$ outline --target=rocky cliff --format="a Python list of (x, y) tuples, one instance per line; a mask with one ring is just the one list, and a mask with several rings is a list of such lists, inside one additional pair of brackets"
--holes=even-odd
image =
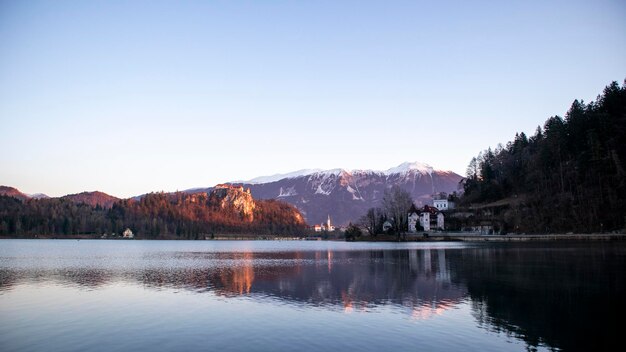
[(243, 220), (250, 222), (254, 220), (254, 213), (256, 205), (249, 189), (244, 190), (244, 188), (240, 186), (234, 186), (226, 184), (221, 184), (214, 187), (209, 196), (209, 202), (214, 205), (218, 206), (220, 209), (233, 211), (239, 213)]

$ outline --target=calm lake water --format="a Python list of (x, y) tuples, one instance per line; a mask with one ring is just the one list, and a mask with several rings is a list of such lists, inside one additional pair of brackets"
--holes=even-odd
[(279, 241), (172, 241), (0, 240), (0, 351), (184, 351), (199, 350), (230, 351), (498, 351), (553, 350), (606, 350), (614, 342), (621, 346), (626, 306), (626, 245), (622, 243), (539, 243), (511, 244), (431, 243), (362, 243)]

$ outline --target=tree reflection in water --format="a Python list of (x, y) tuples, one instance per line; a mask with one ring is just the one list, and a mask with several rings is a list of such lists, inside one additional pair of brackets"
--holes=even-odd
[(474, 315), (483, 327), (497, 331), (504, 331), (524, 340), (532, 347), (541, 343), (565, 350), (610, 350), (622, 344), (618, 322), (623, 320), (626, 315), (624, 300), (626, 293), (625, 271), (626, 267), (626, 247), (619, 243), (556, 243), (552, 244), (494, 245), (452, 252), (449, 257), (453, 282), (465, 286), (471, 299)]
[(626, 251), (623, 244), (558, 244), (553, 245), (515, 244), (478, 245), (462, 248), (433, 248), (378, 250), (253, 252), (181, 252), (144, 258), (133, 266), (93, 266), (3, 268), (0, 272), (0, 290), (8, 290), (22, 282), (56, 281), (73, 287), (93, 289), (113, 283), (141, 284), (148, 289), (181, 289), (227, 297), (247, 296), (257, 300), (276, 299), (293, 305), (320, 307), (348, 312), (374, 310), (380, 306), (394, 306), (405, 310), (414, 319), (428, 319), (469, 300), (473, 314), (480, 326), (491, 331), (504, 332), (526, 342), (529, 349), (542, 345), (568, 350), (603, 350), (620, 342), (618, 329), (626, 311), (623, 299), (626, 295), (625, 285)]

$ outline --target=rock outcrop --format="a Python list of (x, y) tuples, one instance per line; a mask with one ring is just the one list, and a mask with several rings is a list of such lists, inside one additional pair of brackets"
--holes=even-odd
[(213, 188), (209, 196), (209, 201), (211, 204), (219, 206), (220, 209), (234, 211), (239, 213), (243, 220), (250, 222), (254, 221), (254, 213), (256, 205), (249, 188), (245, 190), (242, 186), (234, 186), (226, 184), (220, 184)]

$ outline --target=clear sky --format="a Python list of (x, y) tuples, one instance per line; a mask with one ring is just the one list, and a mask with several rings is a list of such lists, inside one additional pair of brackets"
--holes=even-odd
[(41, 192), (54, 196), (96, 189), (122, 198), (157, 190), (172, 191), (306, 168), (386, 169), (406, 161), (420, 161), (463, 174), (470, 159), (482, 150), (511, 140), (517, 130), (531, 133), (551, 115), (564, 115), (574, 98), (593, 100), (610, 81), (626, 79), (626, 4), (623, 0), (565, 1), (88, 1), (0, 1), (0, 184), (14, 186), (27, 193)]

